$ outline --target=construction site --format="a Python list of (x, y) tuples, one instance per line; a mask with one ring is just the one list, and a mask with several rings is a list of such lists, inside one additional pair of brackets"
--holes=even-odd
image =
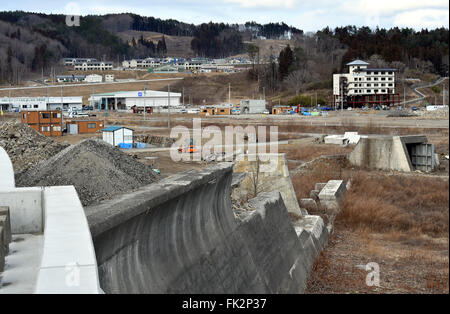
[[(338, 111), (316, 117), (250, 114), (244, 115), (153, 114), (106, 111), (95, 111), (96, 117), (80, 121), (60, 122), (58, 114), (32, 117), (30, 112), (4, 113), (0, 124), (0, 293), (181, 293), (270, 294), (315, 293), (448, 293), (448, 170), (448, 120), (439, 116), (389, 117), (381, 112)], [(380, 284), (368, 285), (365, 279), (372, 262), (381, 268)], [(48, 125), (58, 125), (67, 132), (59, 134), (41, 132)], [(187, 130), (188, 140), (181, 133), (173, 134), (174, 127)], [(266, 133), (272, 127), (277, 127), (276, 138)], [(67, 272), (76, 274), (72, 283), (67, 281)], [(219, 142), (210, 142), (215, 131), (218, 135)], [(177, 153), (184, 158), (178, 161), (173, 158)], [(232, 127), (231, 139), (226, 127)]]

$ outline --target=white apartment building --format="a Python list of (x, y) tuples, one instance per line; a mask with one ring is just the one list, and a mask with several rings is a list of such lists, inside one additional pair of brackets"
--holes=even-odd
[(355, 60), (346, 64), (349, 69), (349, 73), (337, 74), (333, 74), (333, 87), (334, 103), (336, 107), (356, 107), (384, 105), (392, 106), (400, 102), (399, 95), (395, 92), (396, 80), (395, 75), (398, 69), (390, 68), (372, 68), (369, 63), (361, 60)]
[(161, 65), (161, 62), (155, 59), (151, 58), (148, 58), (144, 59), (138, 59), (126, 60), (122, 62), (122, 67), (125, 68), (150, 68), (157, 67)]
[(107, 74), (106, 76), (105, 74), (105, 82), (114, 82), (115, 80), (115, 76), (111, 74)]
[(92, 75), (87, 75), (85, 79), (86, 82), (93, 83), (99, 83), (103, 81), (103, 77), (101, 75), (95, 74), (90, 74)]
[(74, 69), (77, 70), (87, 71), (96, 70), (109, 70), (113, 69), (113, 62), (94, 61), (86, 62), (76, 62), (74, 65)]
[(181, 65), (183, 66), (185, 70), (200, 70), (202, 66), (202, 62), (198, 61), (194, 61), (190, 60), (192, 61), (186, 61)]
[(65, 66), (73, 66), (78, 62), (95, 62), (98, 60), (94, 58), (63, 58), (63, 61), (62, 61)]

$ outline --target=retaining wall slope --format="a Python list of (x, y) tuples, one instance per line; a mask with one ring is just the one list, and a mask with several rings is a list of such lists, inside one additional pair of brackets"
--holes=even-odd
[(200, 171), (179, 174), (142, 188), (135, 192), (85, 208), (95, 247), (102, 289), (107, 293), (297, 293), (303, 292), (308, 272), (306, 264), (301, 262), (303, 249), (280, 194), (276, 192), (262, 193), (251, 201), (255, 210), (240, 222), (234, 216), (230, 200), (233, 163), (221, 163)]

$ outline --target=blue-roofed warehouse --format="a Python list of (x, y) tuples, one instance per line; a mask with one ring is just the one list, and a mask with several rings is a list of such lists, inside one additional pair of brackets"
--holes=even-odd
[(126, 144), (133, 144), (133, 135), (134, 131), (132, 129), (121, 126), (112, 126), (102, 129), (102, 139), (113, 146), (119, 146), (121, 143)]

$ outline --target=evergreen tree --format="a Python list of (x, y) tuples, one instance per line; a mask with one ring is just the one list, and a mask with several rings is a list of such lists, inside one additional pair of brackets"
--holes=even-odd
[(279, 69), (278, 67), (279, 74), (279, 78), (281, 81), (289, 75), (289, 70), (294, 61), (292, 49), (291, 50), (290, 45), (289, 45), (281, 51), (279, 55)]

